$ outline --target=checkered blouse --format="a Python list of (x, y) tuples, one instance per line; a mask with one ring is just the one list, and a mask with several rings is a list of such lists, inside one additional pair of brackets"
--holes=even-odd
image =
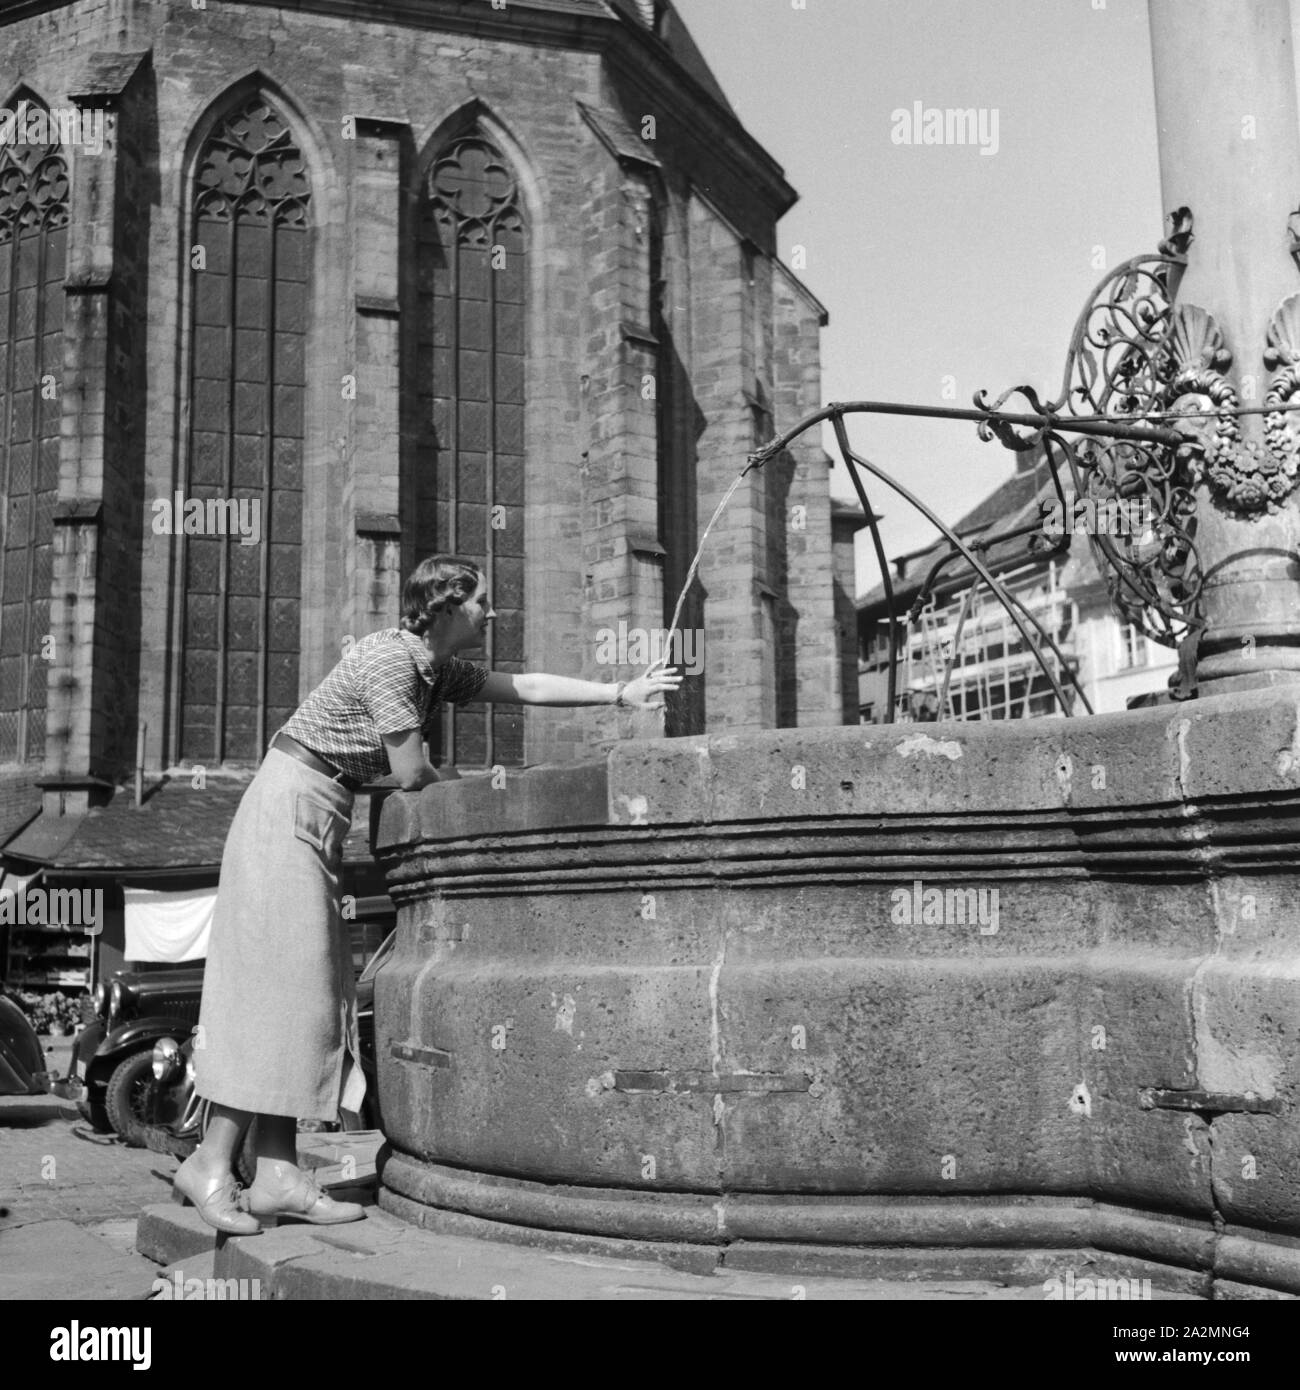
[(437, 671), (422, 638), (395, 627), (370, 634), (358, 642), (306, 699), (281, 730), (350, 776), (365, 782), (387, 775), (391, 769), (381, 736), (419, 727), (427, 740), (433, 735), (438, 712), (445, 703), (464, 703), (477, 697), (490, 673), (485, 667), (452, 657)]

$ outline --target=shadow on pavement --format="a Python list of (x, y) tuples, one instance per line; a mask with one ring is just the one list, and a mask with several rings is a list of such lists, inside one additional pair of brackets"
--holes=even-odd
[(79, 1116), (75, 1106), (52, 1106), (47, 1102), (34, 1099), (29, 1104), (19, 1100), (0, 1107), (0, 1128), (33, 1128), (59, 1121), (77, 1120)]

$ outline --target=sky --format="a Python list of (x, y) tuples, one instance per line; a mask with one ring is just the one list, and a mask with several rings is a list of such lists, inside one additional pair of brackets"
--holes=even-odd
[[(822, 340), (823, 400), (878, 399), (930, 405), (968, 406), (977, 388), (992, 396), (1026, 381), (1047, 397), (1058, 394), (1073, 323), (1097, 282), (1120, 261), (1154, 251), (1163, 234), (1146, 0), (674, 0), (677, 8), (746, 128), (782, 166), (801, 199), (779, 224), (779, 254), (790, 265), (795, 246), (805, 247), (804, 281), (831, 313)], [(979, 440), (974, 423), (850, 416), (852, 444), (954, 523), (1014, 470), (1014, 454)], [(896, 111), (912, 112), (918, 101), (924, 109), (973, 108), (984, 114), (983, 145), (908, 144)], [(936, 534), (926, 521), (878, 484), (870, 494), (890, 557), (922, 546)], [(866, 532), (859, 537), (859, 593), (877, 582)], [(856, 497), (841, 465), (831, 471), (835, 495)]]

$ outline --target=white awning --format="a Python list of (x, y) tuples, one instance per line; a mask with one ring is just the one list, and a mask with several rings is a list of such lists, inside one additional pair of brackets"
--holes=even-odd
[(8, 870), (0, 870), (0, 897), (23, 896), (28, 886), (38, 874), (24, 876)]
[[(0, 872), (0, 901), (11, 898), (20, 899), (25, 896), (28, 886), (39, 879), (41, 872), (26, 876), (5, 870)], [(0, 906), (0, 922), (24, 920), (21, 902), (11, 902)]]
[(125, 914), (125, 959), (130, 961), (176, 963), (200, 960), (206, 958), (209, 934), (217, 892), (214, 887), (184, 891), (160, 891), (123, 887)]

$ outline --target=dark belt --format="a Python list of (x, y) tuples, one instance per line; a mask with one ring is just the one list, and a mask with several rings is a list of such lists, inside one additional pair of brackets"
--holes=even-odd
[(312, 769), (337, 782), (347, 790), (355, 794), (362, 785), (361, 781), (346, 775), (331, 764), (290, 736), (282, 732), (275, 735), (272, 741), (271, 746), (301, 762)]

